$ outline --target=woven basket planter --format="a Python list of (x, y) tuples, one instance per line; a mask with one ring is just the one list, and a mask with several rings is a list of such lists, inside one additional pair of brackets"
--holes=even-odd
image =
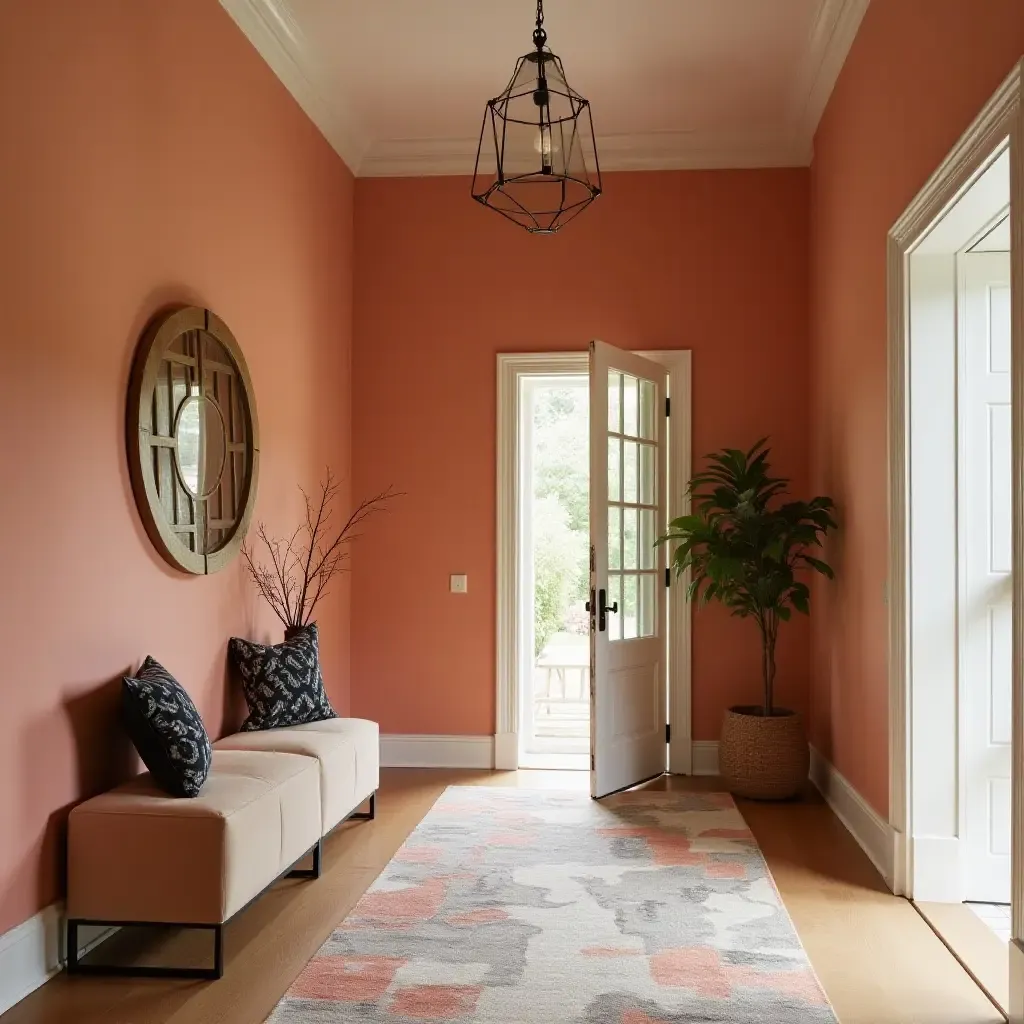
[(742, 797), (767, 800), (791, 798), (799, 792), (808, 776), (809, 766), (809, 749), (800, 715), (778, 708), (774, 717), (764, 718), (757, 707), (735, 707), (725, 712), (719, 747), (720, 772), (732, 793)]

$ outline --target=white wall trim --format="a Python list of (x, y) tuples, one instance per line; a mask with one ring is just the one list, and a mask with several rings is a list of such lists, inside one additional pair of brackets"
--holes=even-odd
[[(57, 902), (48, 906), (24, 922), (0, 936), (0, 1014), (5, 1012), (60, 972), (64, 967), (65, 920), (63, 903)], [(117, 928), (80, 928), (80, 955), (86, 954), (115, 932)]]
[[(602, 171), (648, 171), (682, 169), (733, 169), (807, 166), (811, 151), (802, 134), (799, 143), (780, 142), (775, 136), (757, 141), (748, 134), (740, 136), (685, 131), (599, 135), (596, 140)], [(442, 139), (402, 139), (380, 140), (370, 143), (358, 170), (358, 177), (430, 176), (472, 175), (480, 137)]]
[[(668, 593), (669, 654), (668, 713), (671, 730), (669, 748), (668, 769), (671, 774), (689, 775), (693, 773), (692, 721), (692, 604), (685, 598), (691, 574), (687, 571), (681, 578), (673, 577)], [(671, 520), (689, 514), (691, 506), (688, 486), (692, 473), (692, 358), (690, 350), (640, 351), (641, 356), (664, 366), (668, 371), (671, 403), (667, 518)]]
[[(665, 131), (600, 135), (596, 138), (603, 171), (738, 168), (805, 166), (810, 163), (814, 133), (870, 0), (824, 0), (810, 35), (794, 89), (791, 109), (779, 127), (765, 133), (708, 131)], [(479, 137), (420, 139), (372, 139), (320, 65), (315, 46), (310, 46), (287, 3), (282, 0), (219, 0), (222, 5), (312, 121), (357, 177), (460, 175), (472, 174)]]
[(52, 904), (0, 937), (0, 1013), (7, 1010), (59, 972), (63, 964), (63, 918), (61, 904)]
[(691, 742), (691, 774), (695, 776), (716, 776), (720, 774), (719, 763), (719, 741), (708, 741), (696, 740)]
[(355, 175), (368, 147), (364, 135), (342, 97), (329, 87), (308, 45), (287, 6), (275, 0), (220, 0), (221, 4), (308, 117)]
[(893, 888), (894, 836), (891, 827), (867, 802), (842, 774), (812, 745), (810, 749), (810, 779), (825, 799), (833, 811), (868, 856), (889, 887)]
[[(911, 637), (912, 582), (910, 571), (910, 406), (909, 379), (910, 333), (908, 291), (910, 253), (998, 156), (1009, 136), (1011, 197), (1024, 196), (1024, 125), (1022, 121), (1022, 63), (1018, 63), (890, 231), (887, 242), (888, 427), (889, 518), (889, 674), (890, 826), (894, 834), (893, 888), (899, 894), (914, 892), (914, 825), (912, 812), (913, 676)], [(1024, 939), (1024, 494), (1018, 485), (1013, 491), (1013, 793), (1012, 820), (1013, 936)], [(1011, 201), (1011, 217), (1013, 414), (1013, 479), (1024, 479), (1024, 240), (1024, 203)]]
[[(518, 448), (518, 413), (523, 379), (531, 376), (589, 374), (589, 353), (583, 352), (499, 354), (497, 358), (497, 469), (496, 517), (497, 568), (496, 688), (496, 735), (502, 738), (495, 748), (495, 768), (511, 771), (518, 767), (520, 639), (517, 633), (519, 538), (517, 526), (523, 508), (518, 486), (520, 455)], [(668, 711), (673, 730), (669, 752), (669, 770), (677, 774), (691, 773), (691, 680), (692, 610), (684, 596), (686, 579), (673, 582), (669, 599), (670, 638)], [(692, 408), (691, 353), (687, 350), (661, 350), (636, 353), (667, 368), (672, 409), (670, 419), (669, 516), (673, 518), (688, 513), (689, 501), (686, 489), (692, 466)]]
[(794, 147), (804, 154), (804, 163), (811, 163), (814, 135), (867, 10), (870, 0), (827, 0), (821, 6), (814, 26), (794, 97), (793, 119), (796, 126)]
[(456, 768), (489, 770), (494, 768), (494, 736), (387, 734), (380, 736), (381, 766), (404, 768)]
[(512, 771), (518, 767), (518, 760), (520, 643), (517, 631), (517, 610), (519, 603), (519, 540), (517, 527), (522, 507), (518, 487), (518, 418), (521, 384), (524, 377), (551, 374), (588, 374), (589, 354), (585, 351), (572, 353), (542, 353), (500, 354), (497, 358), (496, 587), (496, 734), (503, 739), (496, 745), (495, 768)]

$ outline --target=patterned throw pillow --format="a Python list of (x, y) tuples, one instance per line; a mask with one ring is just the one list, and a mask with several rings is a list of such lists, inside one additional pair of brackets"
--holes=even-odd
[(229, 643), (230, 658), (241, 678), (249, 713), (240, 731), (258, 731), (307, 723), (337, 717), (325, 692), (319, 664), (317, 626), (310, 624), (293, 637), (278, 645), (266, 646), (233, 637)]
[(167, 670), (148, 655), (136, 676), (122, 678), (122, 711), (128, 733), (153, 779), (160, 787), (176, 797), (194, 797), (198, 795), (209, 771), (212, 758), (211, 743), (200, 715), (188, 694)]

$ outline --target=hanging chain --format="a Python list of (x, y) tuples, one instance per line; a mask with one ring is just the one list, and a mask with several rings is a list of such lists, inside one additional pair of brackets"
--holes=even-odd
[(543, 5), (543, 0), (537, 0), (536, 28), (533, 34), (533, 40), (538, 51), (543, 49), (547, 40), (547, 34), (543, 27), (544, 18)]

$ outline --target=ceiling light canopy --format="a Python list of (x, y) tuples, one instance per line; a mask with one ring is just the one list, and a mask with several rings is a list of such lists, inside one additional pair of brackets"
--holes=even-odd
[(519, 59), (507, 88), (497, 97), (486, 103), (472, 187), (473, 198), (535, 234), (553, 234), (585, 209), (601, 192), (601, 179), (589, 102), (568, 85), (561, 61), (546, 45), (547, 35), (544, 29), (543, 0), (538, 0), (533, 50)]

